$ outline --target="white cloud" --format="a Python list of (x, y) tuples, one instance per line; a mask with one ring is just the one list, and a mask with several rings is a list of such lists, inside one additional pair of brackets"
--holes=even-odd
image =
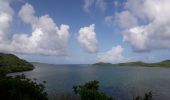
[(105, 11), (107, 7), (107, 4), (105, 0), (84, 0), (84, 3), (83, 8), (85, 12), (90, 13), (91, 11), (92, 6), (93, 6), (100, 9), (101, 11)]
[(88, 52), (93, 53), (97, 51), (97, 42), (98, 44), (96, 37), (95, 29), (95, 25), (93, 24), (87, 27), (80, 28), (79, 32), (78, 41), (82, 47), (86, 49)]
[(0, 3), (0, 44), (3, 42), (8, 42), (5, 40), (9, 37), (6, 35), (10, 33), (8, 33), (8, 29), (10, 26), (11, 21), (12, 23), (13, 11), (11, 7), (10, 8), (9, 1), (8, 0), (1, 0)]
[(27, 3), (23, 6), (22, 7), (20, 10), (18, 15), (20, 16), (25, 23), (32, 24), (37, 23), (38, 18), (39, 17), (35, 16), (35, 11), (32, 5), (31, 5)]
[(109, 22), (113, 21), (113, 16), (106, 16), (104, 20), (107, 22)]
[(127, 61), (127, 60), (123, 55), (123, 51), (124, 49), (119, 45), (116, 46), (111, 49), (111, 50), (101, 53), (98, 54), (98, 61), (101, 62), (118, 63)]
[(104, 20), (107, 25), (112, 26), (118, 26), (122, 29), (128, 28), (127, 29), (135, 26), (138, 25), (138, 22), (134, 15), (133, 15), (128, 11), (124, 11), (122, 12), (114, 14), (116, 15), (110, 16), (106, 16)]
[(117, 22), (120, 27), (123, 28), (127, 28), (127, 29), (135, 26), (138, 25), (137, 19), (128, 11), (124, 11), (115, 15), (116, 16), (116, 20), (119, 22)]
[(127, 42), (130, 42), (131, 46), (132, 44), (133, 49), (139, 51), (143, 51), (148, 50), (145, 45), (147, 37), (147, 33), (145, 33), (143, 29), (145, 28), (143, 27), (136, 27), (129, 29), (129, 30), (124, 32), (123, 40)]
[[(33, 54), (52, 55), (64, 55), (66, 54), (67, 42), (69, 38), (69, 26), (67, 25), (62, 25), (59, 27), (56, 25), (52, 18), (48, 15), (44, 15), (39, 17), (37, 16), (35, 16), (35, 11), (31, 4), (26, 3), (26, 4), (22, 6), (21, 10), (19, 12), (19, 16), (23, 21), (24, 22), (31, 25), (32, 27), (32, 33), (30, 34), (13, 34), (11, 40), (8, 41), (11, 41), (7, 43), (3, 42), (0, 42), (0, 50), (3, 51), (28, 54)], [(9, 24), (8, 23), (10, 22), (8, 20), (3, 23)], [(4, 30), (0, 29), (0, 32)], [(6, 34), (5, 32), (2, 33)], [(0, 10), (1, 11), (0, 14), (2, 11)], [(4, 40), (4, 37), (3, 38)]]
[(114, 17), (112, 16), (106, 16), (104, 19), (104, 23), (109, 26), (114, 26)]
[(123, 33), (122, 31), (123, 39), (124, 41), (129, 43), (133, 48), (136, 51), (148, 51), (158, 49), (169, 49), (170, 47), (170, 15), (169, 10), (170, 12), (170, 5), (169, 7), (170, 1), (168, 0), (127, 0), (126, 4), (125, 5), (125, 10), (121, 12), (116, 14), (115, 20), (117, 20), (120, 27), (123, 28)]
[(90, 13), (90, 7), (93, 5), (94, 1), (95, 0), (84, 0), (84, 2), (83, 9), (88, 13)]

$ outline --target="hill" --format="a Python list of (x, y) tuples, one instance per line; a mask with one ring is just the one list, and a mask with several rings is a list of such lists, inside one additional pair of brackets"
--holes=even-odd
[(156, 63), (146, 63), (139, 61), (134, 62), (120, 63), (116, 64), (108, 63), (101, 62), (93, 64), (94, 65), (101, 66), (105, 65), (106, 66), (110, 65), (108, 66), (139, 66), (152, 67), (170, 67), (170, 60), (164, 60), (164, 61)]
[(107, 66), (114, 65), (112, 63), (108, 63), (101, 62), (93, 64), (94, 65), (104, 66), (103, 65)]
[(34, 68), (32, 64), (22, 59), (21, 59), (18, 57), (12, 54), (10, 54), (0, 53), (0, 73), (4, 73), (19, 72), (24, 71), (33, 70), (33, 68)]

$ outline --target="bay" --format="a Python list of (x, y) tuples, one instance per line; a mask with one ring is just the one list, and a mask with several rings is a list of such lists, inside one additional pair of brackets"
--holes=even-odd
[(89, 81), (94, 80), (98, 80), (100, 85), (100, 90), (110, 96), (114, 96), (117, 100), (132, 100), (133, 97), (138, 96), (143, 96), (145, 92), (146, 93), (150, 91), (152, 91), (153, 96), (154, 100), (170, 100), (170, 68), (148, 67), (123, 67), (103, 66), (81, 65), (82, 64), (63, 65), (45, 64), (37, 63), (33, 63), (35, 67), (36, 68), (32, 71), (23, 72), (17, 73), (13, 73), (9, 75), (13, 75), (24, 74), (29, 78), (30, 78), (34, 80), (35, 78), (38, 83), (43, 83), (41, 82), (46, 81), (45, 88), (49, 96), (51, 95), (67, 93), (73, 93), (72, 86), (75, 85), (83, 84)]

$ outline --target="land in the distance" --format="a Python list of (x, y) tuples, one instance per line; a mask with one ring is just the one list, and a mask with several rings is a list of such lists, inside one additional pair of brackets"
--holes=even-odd
[(3, 74), (7, 73), (18, 72), (32, 70), (34, 69), (33, 65), (25, 60), (21, 59), (18, 57), (12, 54), (10, 54), (0, 53), (0, 74), (5, 73)]
[(133, 62), (121, 63), (114, 64), (110, 63), (107, 63), (101, 62), (93, 64), (93, 65), (100, 66), (138, 66), (151, 67), (170, 67), (170, 60), (164, 60), (164, 61), (156, 63), (147, 63), (140, 61)]

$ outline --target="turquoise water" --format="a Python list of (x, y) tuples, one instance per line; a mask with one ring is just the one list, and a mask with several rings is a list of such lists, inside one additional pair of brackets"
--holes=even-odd
[[(48, 93), (49, 94), (53, 94), (58, 93), (56, 94), (65, 93), (72, 93), (72, 87), (73, 85), (82, 84), (91, 80), (98, 80), (100, 83), (100, 89), (107, 94), (116, 98), (116, 100), (131, 100), (133, 96), (142, 95), (147, 92), (152, 91), (154, 99), (157, 100), (170, 100), (170, 68), (160, 68), (156, 67), (152, 68), (146, 67), (118, 67), (100, 66), (100, 67), (89, 65), (60, 65), (40, 64), (34, 64), (35, 68), (36, 67), (33, 71), (23, 72), (28, 78), (36, 78), (38, 82), (47, 81), (46, 85), (46, 89)], [(22, 74), (20, 73), (14, 73), (17, 74)]]

